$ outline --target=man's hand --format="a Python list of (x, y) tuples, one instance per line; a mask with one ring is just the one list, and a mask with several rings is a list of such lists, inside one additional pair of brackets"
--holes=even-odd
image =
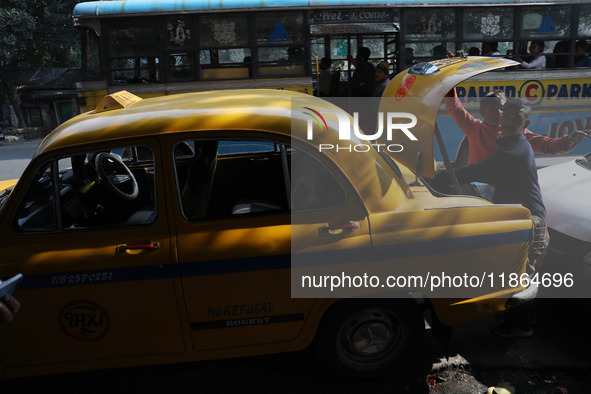
[(571, 144), (571, 148), (570, 149), (574, 148), (583, 138), (587, 137), (591, 138), (591, 130), (585, 130), (581, 131), (576, 131), (572, 133), (569, 134), (568, 139), (569, 140)]
[(7, 295), (0, 300), (0, 323), (8, 323), (12, 321), (13, 317), (13, 313), (17, 312), (20, 308), (20, 304), (18, 300), (10, 295)]

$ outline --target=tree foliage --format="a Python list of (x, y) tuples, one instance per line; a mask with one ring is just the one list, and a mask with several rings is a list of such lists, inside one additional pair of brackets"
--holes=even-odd
[(78, 67), (80, 49), (78, 32), (73, 26), (71, 18), (72, 12), (77, 0), (3, 0), (0, 6), (0, 66), (29, 66)]
[(33, 32), (36, 26), (36, 20), (26, 11), (21, 9), (1, 7), (0, 10), (0, 66), (7, 66), (19, 62), (20, 57), (24, 57), (24, 54), (29, 43), (33, 37)]
[(35, 67), (39, 66), (62, 67), (79, 67), (80, 55), (79, 33), (73, 26), (71, 15), (77, 0), (3, 0), (0, 4), (0, 101), (7, 99), (15, 110), (19, 127), (24, 127), (24, 120), (22, 111), (19, 105), (19, 98), (16, 92), (16, 88), (7, 76), (7, 67)]

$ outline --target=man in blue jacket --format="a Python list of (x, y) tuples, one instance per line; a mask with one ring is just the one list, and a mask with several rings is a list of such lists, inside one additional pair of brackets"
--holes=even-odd
[[(500, 119), (501, 137), (498, 141), (499, 149), (491, 156), (478, 162), (456, 169), (455, 174), (460, 184), (478, 181), (493, 184), (495, 188), (495, 194), (493, 202), (503, 204), (520, 204), (529, 209), (536, 227), (534, 244), (530, 256), (530, 263), (533, 269), (543, 258), (549, 239), (545, 222), (546, 210), (542, 200), (534, 154), (531, 146), (523, 133), (531, 121), (528, 118), (531, 110), (528, 104), (521, 99), (509, 98), (503, 107)], [(516, 309), (506, 315), (503, 323), (492, 332), (503, 337), (528, 337), (534, 334), (529, 321), (531, 316), (531, 303), (527, 303), (522, 310)], [(445, 170), (436, 174), (434, 186), (438, 188), (450, 182)]]

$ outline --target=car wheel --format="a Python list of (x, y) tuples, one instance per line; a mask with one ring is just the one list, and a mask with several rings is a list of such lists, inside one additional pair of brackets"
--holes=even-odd
[(315, 347), (319, 359), (330, 371), (338, 376), (350, 378), (363, 378), (380, 376), (406, 364), (410, 355), (423, 338), (425, 327), (421, 312), (413, 301), (404, 299), (393, 299), (389, 300), (354, 300), (341, 302), (333, 306), (323, 317), (315, 339)]

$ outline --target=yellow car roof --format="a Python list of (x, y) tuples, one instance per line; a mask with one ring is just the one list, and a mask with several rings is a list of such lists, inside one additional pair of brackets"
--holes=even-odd
[(117, 108), (111, 104), (106, 110), (102, 108), (78, 116), (64, 123), (46, 137), (39, 148), (38, 154), (50, 150), (102, 140), (107, 140), (154, 135), (183, 131), (206, 130), (268, 130), (289, 136), (291, 128), (291, 99), (308, 100), (313, 106), (323, 108), (327, 106), (334, 108), (331, 104), (315, 97), (295, 92), (264, 89), (252, 90), (225, 90), (172, 95), (140, 100), (124, 104), (123, 108)]
[[(46, 137), (37, 151), (37, 156), (58, 149), (78, 146), (82, 144), (135, 137), (154, 136), (178, 132), (228, 130), (245, 131), (254, 130), (271, 132), (307, 143), (306, 132), (309, 118), (301, 111), (301, 107), (309, 107), (321, 112), (325, 110), (342, 110), (328, 101), (302, 93), (265, 89), (247, 90), (225, 90), (182, 94), (143, 99), (134, 96), (127, 92), (111, 95), (102, 101), (95, 110), (78, 116), (64, 123)], [(386, 180), (390, 186), (397, 182), (379, 153), (374, 150), (360, 154), (353, 151), (325, 152), (327, 156), (346, 174), (355, 186), (368, 207), (377, 211), (386, 211), (406, 199), (404, 188), (384, 186)], [(339, 144), (339, 130), (336, 122), (328, 122), (326, 131), (318, 134), (318, 140), (324, 143)], [(296, 100), (293, 112), (292, 100)], [(121, 100), (112, 97), (123, 96)]]

